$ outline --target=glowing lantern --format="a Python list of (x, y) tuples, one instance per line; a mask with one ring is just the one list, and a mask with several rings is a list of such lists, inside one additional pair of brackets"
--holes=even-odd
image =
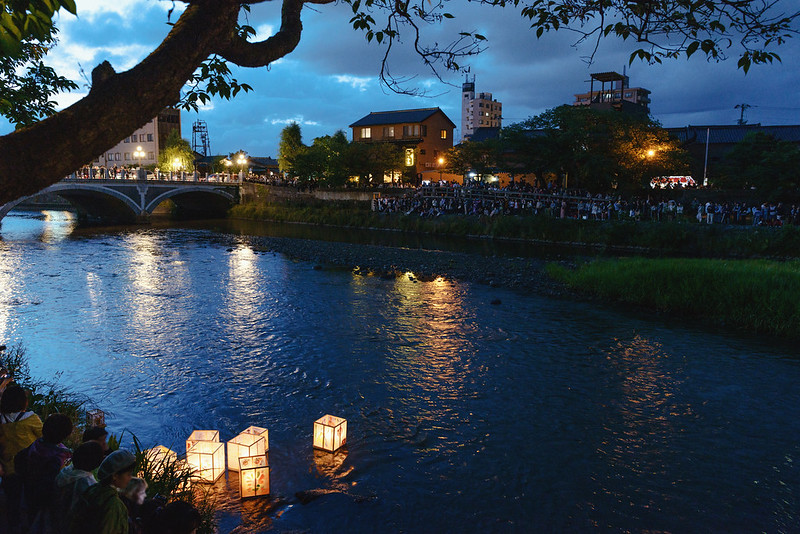
[(168, 448), (158, 444), (156, 447), (149, 449), (145, 451), (145, 457), (148, 465), (152, 467), (154, 473), (159, 474), (163, 473), (166, 467), (176, 465), (177, 463), (177, 453)]
[(228, 470), (239, 470), (239, 457), (251, 457), (259, 455), (264, 455), (266, 451), (266, 443), (263, 437), (257, 435), (245, 433), (242, 433), (227, 442)]
[(194, 444), (201, 441), (215, 442), (219, 442), (219, 432), (215, 430), (194, 430), (187, 440), (186, 443), (186, 448), (187, 454)]
[(189, 467), (193, 470), (195, 475), (200, 481), (212, 483), (216, 481), (223, 473), (225, 469), (225, 451), (224, 444), (217, 441), (196, 441), (187, 452), (186, 461)]
[(347, 421), (342, 418), (330, 415), (326, 415), (314, 422), (313, 445), (316, 448), (333, 452), (346, 444), (347, 425)]
[(265, 442), (265, 450), (267, 451), (269, 450), (268, 433), (267, 429), (255, 426), (251, 426), (241, 432), (244, 434), (250, 434), (258, 436), (263, 437)]
[(269, 469), (266, 455), (239, 457), (240, 483), (240, 497), (244, 498), (269, 495)]
[(86, 427), (105, 427), (105, 414), (102, 410), (96, 409), (87, 412), (87, 416)]

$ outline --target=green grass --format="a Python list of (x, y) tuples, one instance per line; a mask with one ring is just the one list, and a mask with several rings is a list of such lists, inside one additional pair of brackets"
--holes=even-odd
[(298, 222), (346, 227), (394, 229), (407, 232), (455, 236), (482, 236), (566, 243), (590, 244), (611, 249), (648, 249), (665, 256), (754, 258), (759, 257), (791, 258), (800, 257), (800, 228), (791, 226), (779, 228), (729, 227), (700, 224), (689, 218), (680, 222), (657, 222), (617, 220), (611, 221), (589, 221), (570, 219), (557, 219), (546, 216), (500, 216), (496, 217), (449, 215), (428, 219), (414, 215), (373, 213), (365, 203), (316, 201), (300, 203), (251, 203), (235, 206), (228, 214), (234, 218), (288, 222)]
[(550, 275), (577, 290), (613, 301), (631, 303), (661, 312), (757, 333), (764, 333), (791, 338), (800, 337), (800, 261), (782, 262), (762, 260), (671, 259), (630, 258), (611, 260), (596, 260), (572, 270), (551, 263), (546, 268)]

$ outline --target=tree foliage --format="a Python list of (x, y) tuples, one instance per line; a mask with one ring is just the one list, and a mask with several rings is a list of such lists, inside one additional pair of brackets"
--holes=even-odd
[(305, 146), (302, 141), (301, 126), (295, 122), (292, 122), (281, 131), (278, 154), (279, 171), (285, 173), (294, 174), (293, 168), (298, 154), (303, 150)]
[[(229, 66), (264, 67), (294, 51), (301, 38), (303, 8), (308, 5), (335, 4), (334, 0), (213, 0), (184, 0), (186, 7), (163, 42), (134, 68), (118, 74), (108, 62), (101, 63), (92, 72), (91, 89), (85, 97), (55, 115), (0, 138), (0, 203), (37, 192), (96, 157), (151, 119), (184, 90), (183, 105), (192, 109), (214, 97), (229, 98), (251, 87), (233, 78)], [(609, 35), (642, 44), (631, 57), (651, 61), (703, 53), (711, 60), (724, 59), (728, 52), (738, 56), (738, 65), (746, 70), (753, 64), (778, 60), (775, 48), (797, 33), (797, 10), (793, 0), (664, 0), (642, 1), (616, 0), (477, 0), (472, 3), (516, 10), (530, 22), (535, 35), (566, 28), (575, 31), (581, 40), (598, 39)], [(487, 38), (478, 32), (462, 31), (447, 39), (437, 26), (454, 15), (448, 11), (450, 0), (343, 0), (352, 12), (351, 26), (385, 51), (380, 77), (393, 89), (404, 91), (403, 83), (390, 75), (387, 64), (391, 52), (401, 40), (410, 44), (436, 76), (442, 68), (459, 72), (467, 67), (463, 60), (482, 51)], [(55, 14), (61, 10), (77, 14), (75, 0), (0, 0), (0, 53), (4, 61), (21, 59), (25, 42), (45, 44), (53, 37)], [(268, 38), (254, 43), (253, 26), (240, 24), (239, 17), (254, 4), (274, 5), (280, 12), (280, 29)], [(41, 147), (47, 145), (53, 157), (39, 158)]]
[(769, 195), (778, 195), (788, 192), (796, 192), (800, 182), (800, 149), (795, 143), (777, 140), (774, 136), (761, 132), (751, 132), (742, 141), (736, 144), (730, 152), (725, 155), (721, 167), (721, 176), (713, 181), (716, 186), (735, 189), (752, 188)]
[(185, 171), (193, 169), (194, 159), (194, 154), (189, 141), (180, 137), (179, 129), (175, 128), (170, 132), (165, 142), (165, 146), (160, 150), (158, 165), (161, 170), (165, 172), (171, 171), (175, 172), (183, 170)]

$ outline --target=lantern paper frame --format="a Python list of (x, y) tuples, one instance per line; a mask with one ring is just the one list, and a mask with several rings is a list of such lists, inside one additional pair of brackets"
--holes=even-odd
[(219, 442), (219, 431), (215, 430), (194, 430), (186, 441), (186, 450), (187, 454), (194, 444), (198, 442), (204, 441), (211, 442)]
[(330, 452), (334, 452), (346, 444), (347, 428), (347, 423), (346, 419), (330, 415), (326, 415), (314, 422), (313, 443), (314, 448), (320, 449)]
[(268, 464), (268, 460), (266, 455), (239, 457), (239, 475), (240, 494), (241, 498), (245, 498), (269, 495), (270, 491), (269, 483), (270, 469)]
[(263, 437), (265, 441), (265, 449), (268, 453), (269, 449), (268, 430), (264, 428), (256, 426), (251, 426), (241, 432), (241, 434), (250, 434), (258, 436)]
[(162, 474), (166, 466), (172, 465), (176, 465), (178, 460), (177, 453), (162, 445), (158, 445), (145, 451), (145, 456), (149, 465), (153, 466), (154, 472)]
[(225, 470), (225, 449), (224, 444), (216, 441), (196, 441), (187, 452), (186, 461), (188, 465), (194, 472), (194, 476), (202, 482), (214, 483), (221, 477)]
[(258, 435), (243, 432), (227, 442), (227, 457), (228, 470), (237, 472), (240, 468), (239, 461), (239, 457), (254, 457), (266, 454), (266, 442), (264, 438)]
[(106, 427), (105, 418), (105, 412), (99, 409), (95, 409), (86, 412), (86, 424), (87, 428), (92, 427)]

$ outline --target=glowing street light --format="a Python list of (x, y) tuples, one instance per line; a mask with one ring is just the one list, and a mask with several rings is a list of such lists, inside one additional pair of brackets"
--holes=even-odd
[(248, 160), (244, 153), (239, 153), (239, 154), (236, 160), (236, 164), (240, 167), (240, 176), (239, 174), (240, 182), (243, 178), (244, 174), (244, 169), (248, 162)]
[(141, 160), (145, 157), (145, 153), (141, 146), (137, 146), (133, 154), (134, 159), (137, 160), (139, 169), (137, 178), (142, 179), (143, 175), (146, 179), (146, 174), (142, 173), (141, 166)]

